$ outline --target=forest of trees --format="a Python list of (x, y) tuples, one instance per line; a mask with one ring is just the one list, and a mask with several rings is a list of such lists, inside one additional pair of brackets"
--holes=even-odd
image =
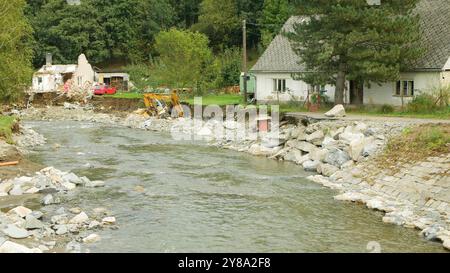
[(154, 46), (155, 36), (162, 30), (173, 28), (184, 30), (198, 31), (208, 37), (210, 46), (216, 55), (228, 48), (239, 47), (242, 42), (241, 30), (243, 18), (249, 21), (249, 47), (256, 49), (261, 45), (261, 37), (265, 37), (263, 45), (267, 45), (267, 41), (277, 33), (286, 20), (293, 12), (293, 3), (286, 0), (180, 0), (82, 0), (80, 5), (68, 5), (65, 0), (27, 0), (28, 4), (26, 15), (34, 30), (35, 46), (34, 66), (38, 67), (43, 64), (45, 52), (52, 52), (56, 60), (62, 63), (69, 63), (75, 61), (80, 52), (84, 52), (93, 63), (100, 63), (119, 60), (127, 63), (147, 61), (151, 61), (156, 53)]
[[(341, 96), (345, 79), (355, 80), (361, 85), (370, 81), (381, 82), (398, 77), (403, 59), (418, 57), (417, 48), (408, 41), (418, 40), (417, 18), (409, 15), (418, 0), (385, 0), (381, 7), (368, 7), (366, 0), (142, 0), (81, 0), (79, 5), (69, 5), (66, 0), (0, 0), (5, 16), (1, 17), (0, 35), (1, 57), (0, 76), (9, 80), (0, 82), (1, 97), (10, 100), (15, 98), (15, 92), (30, 83), (31, 71), (43, 65), (45, 53), (53, 53), (55, 63), (63, 64), (76, 62), (78, 55), (84, 53), (90, 62), (101, 68), (115, 63), (127, 68), (138, 88), (142, 89), (149, 85), (162, 84), (175, 87), (190, 87), (202, 92), (233, 85), (239, 83), (242, 60), (242, 20), (247, 21), (249, 55), (253, 61), (261, 54), (291, 15), (307, 15), (320, 14), (301, 27), (290, 38), (296, 52), (305, 63), (310, 73), (297, 76), (311, 85), (329, 83), (337, 85), (337, 96)], [(336, 97), (338, 103), (343, 97)]]

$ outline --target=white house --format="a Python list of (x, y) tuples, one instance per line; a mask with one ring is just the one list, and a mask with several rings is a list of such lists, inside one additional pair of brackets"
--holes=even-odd
[[(380, 85), (374, 83), (369, 87), (364, 86), (363, 95), (364, 104), (383, 104), (400, 105), (411, 100), (413, 96), (450, 83), (450, 0), (423, 0), (418, 3), (415, 12), (421, 15), (421, 26), (423, 33), (423, 39), (422, 43), (426, 49), (424, 56), (413, 64), (411, 70), (402, 72), (399, 81), (384, 83)], [(285, 102), (293, 100), (300, 101), (306, 100), (308, 93), (313, 87), (302, 81), (292, 79), (293, 74), (305, 71), (305, 67), (292, 49), (289, 41), (284, 35), (278, 34), (255, 65), (250, 71), (256, 78), (255, 98), (259, 101), (280, 101)], [(289, 19), (282, 30), (287, 32), (292, 31), (293, 25), (308, 19), (295, 16)], [(347, 82), (345, 98), (346, 103), (350, 104), (354, 102), (352, 82)], [(335, 89), (333, 85), (320, 88), (326, 90), (326, 94), (333, 102)]]
[(47, 54), (46, 64), (33, 75), (32, 86), (32, 92), (37, 93), (44, 93), (49, 92), (64, 91), (65, 84), (69, 83), (79, 87), (83, 87), (90, 84), (92, 85), (95, 81), (95, 72), (93, 68), (89, 63), (85, 55), (81, 54), (78, 58), (78, 64), (62, 65), (52, 65), (52, 58), (50, 54)]

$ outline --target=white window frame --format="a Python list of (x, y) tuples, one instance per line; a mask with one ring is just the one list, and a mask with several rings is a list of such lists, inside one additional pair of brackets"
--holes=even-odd
[(273, 80), (273, 92), (276, 93), (286, 93), (287, 91), (287, 79), (276, 78), (274, 79)]
[[(398, 97), (412, 97), (414, 96), (416, 92), (415, 85), (415, 81), (412, 79), (401, 79), (397, 81), (396, 80), (394, 88), (394, 92), (393, 96)], [(400, 90), (397, 89), (400, 87)], [(406, 91), (405, 89), (406, 87)]]

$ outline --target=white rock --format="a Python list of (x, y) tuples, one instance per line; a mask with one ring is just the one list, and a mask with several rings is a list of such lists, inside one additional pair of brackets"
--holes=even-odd
[(39, 189), (35, 187), (32, 187), (24, 192), (27, 194), (35, 194), (39, 192)]
[(69, 213), (70, 212), (74, 214), (78, 214), (82, 212), (81, 208), (75, 207), (77, 208), (73, 208), (69, 209)]
[(305, 170), (305, 171), (314, 172), (317, 170), (317, 166), (321, 163), (318, 161), (314, 161), (311, 160), (304, 162), (303, 165), (302, 165)]
[(300, 141), (295, 148), (296, 148), (302, 151), (310, 153), (318, 148), (314, 145), (308, 142), (302, 141)]
[(8, 194), (12, 189), (15, 186), (10, 182), (2, 182), (4, 183), (0, 183), (0, 193), (4, 193)]
[(329, 152), (329, 150), (327, 149), (315, 149), (317, 150), (313, 150), (310, 154), (310, 158), (315, 161), (319, 161), (323, 162), (328, 154)]
[(351, 157), (354, 161), (358, 161), (362, 155), (364, 147), (364, 139), (356, 139), (351, 142), (349, 148), (349, 153)]
[(357, 192), (347, 192), (340, 195), (335, 196), (334, 199), (340, 201), (344, 201), (355, 202), (364, 203), (368, 198), (367, 196), (361, 193)]
[(25, 218), (28, 214), (32, 213), (32, 210), (22, 206), (19, 206), (15, 208), (10, 210), (8, 213), (8, 214), (12, 214), (13, 213), (17, 215), (22, 218)]
[(46, 195), (42, 200), (41, 203), (45, 205), (50, 205), (54, 203), (54, 199), (52, 195), (50, 194)]
[(82, 180), (77, 176), (73, 173), (69, 173), (67, 174), (62, 177), (63, 179), (64, 180), (70, 183), (72, 183), (76, 185), (82, 184)]
[(102, 225), (101, 224), (101, 223), (95, 220), (93, 222), (92, 220), (89, 224), (88, 229), (94, 229)]
[(311, 134), (306, 136), (306, 141), (307, 141), (316, 145), (320, 145), (325, 137), (323, 132), (322, 129)]
[(332, 148), (326, 156), (325, 160), (324, 161), (329, 164), (333, 165), (340, 168), (341, 166), (350, 160), (351, 160), (351, 157), (345, 152), (341, 150), (334, 148)]
[(66, 225), (59, 225), (56, 231), (57, 236), (58, 235), (62, 235), (67, 234), (69, 230), (68, 229)]
[(345, 144), (349, 144), (356, 140), (363, 141), (365, 137), (364, 134), (360, 133), (345, 132), (339, 135), (339, 139), (345, 143)]
[(116, 222), (116, 218), (114, 217), (106, 217), (102, 219), (102, 222), (105, 224), (115, 224)]
[(81, 213), (72, 218), (69, 222), (71, 224), (81, 224), (89, 221), (89, 217), (88, 216), (85, 212), (81, 212)]
[(105, 182), (101, 181), (90, 181), (85, 184), (85, 187), (92, 188), (103, 187), (105, 186)]
[(64, 182), (63, 184), (62, 182), (62, 185), (65, 189), (71, 191), (69, 190), (74, 190), (76, 187), (77, 186), (73, 183), (68, 182)]
[(324, 176), (329, 177), (331, 176), (340, 170), (339, 168), (333, 165), (329, 164), (320, 164), (318, 167), (317, 172), (323, 175)]
[(450, 250), (450, 237), (446, 237), (448, 238), (444, 239), (443, 243), (443, 247), (448, 250)]
[(97, 242), (101, 240), (101, 237), (98, 235), (96, 234), (92, 234), (83, 239), (83, 242), (88, 244)]
[(327, 136), (326, 136), (323, 141), (322, 143), (322, 147), (331, 147), (336, 145), (337, 143), (337, 142), (334, 138)]
[(25, 225), (24, 227), (29, 230), (34, 229), (40, 229), (44, 227), (43, 223), (39, 220), (30, 214), (26, 216), (26, 220)]
[(324, 115), (327, 117), (344, 117), (346, 116), (346, 112), (344, 106), (342, 105), (336, 105), (336, 106)]
[(29, 235), (28, 231), (24, 229), (18, 227), (12, 224), (9, 224), (7, 228), (2, 231), (8, 236), (14, 239), (23, 239), (28, 237)]
[(0, 246), (0, 253), (33, 253), (33, 250), (27, 247), (13, 242), (7, 241)]
[(9, 194), (13, 196), (18, 196), (23, 195), (23, 191), (20, 185), (16, 185), (13, 187), (14, 188), (10, 190)]

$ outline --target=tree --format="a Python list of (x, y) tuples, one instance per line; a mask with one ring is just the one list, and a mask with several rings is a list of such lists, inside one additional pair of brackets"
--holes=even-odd
[(270, 44), (273, 39), (280, 31), (282, 27), (292, 14), (293, 10), (288, 1), (289, 0), (265, 0), (262, 14), (261, 18), (259, 22), (261, 26), (261, 42), (264, 48), (265, 48)]
[(200, 5), (203, 0), (170, 0), (170, 3), (175, 13), (175, 17), (176, 25), (181, 28), (189, 28), (193, 25), (198, 22), (198, 19), (200, 11)]
[(241, 38), (241, 25), (236, 4), (236, 0), (224, 0), (220, 1), (212, 0), (203, 0), (200, 11), (199, 22), (191, 28), (195, 31), (200, 31), (209, 37), (211, 45), (215, 50), (219, 50), (240, 44)]
[(173, 28), (169, 30), (160, 32), (156, 37), (155, 48), (159, 56), (158, 63), (155, 70), (161, 80), (162, 83), (171, 86), (181, 88), (190, 87), (197, 89), (204, 87), (204, 84), (214, 81), (214, 75), (217, 75), (212, 52), (208, 46), (209, 42), (208, 38), (203, 34), (186, 30), (180, 30)]
[(110, 57), (110, 52), (107, 47), (106, 38), (106, 33), (99, 21), (100, 14), (90, 1), (82, 1), (80, 5), (67, 5), (66, 0), (50, 0), (36, 11), (34, 16), (29, 15), (34, 29), (34, 35), (36, 42), (34, 50), (35, 54), (34, 65), (37, 67), (41, 66), (45, 61), (44, 57), (47, 52), (54, 54), (54, 59), (61, 63), (71, 63), (75, 62), (80, 54), (84, 53), (91, 62), (97, 63), (105, 60)]
[(73, 63), (81, 53), (85, 53), (89, 60), (96, 64), (104, 62), (118, 61), (122, 63), (148, 61), (151, 57), (153, 44), (155, 35), (162, 29), (167, 29), (174, 24), (175, 16), (174, 11), (168, 0), (83, 0), (80, 5), (68, 5), (65, 0), (50, 0), (46, 1), (36, 0), (28, 0), (27, 14), (35, 31), (35, 48), (36, 56), (34, 64), (37, 68), (43, 64), (45, 53), (50, 52), (54, 54), (56, 60), (61, 63)]
[(239, 85), (240, 78), (242, 66), (242, 50), (237, 47), (231, 48), (224, 50), (218, 57), (220, 64), (220, 87), (227, 87), (237, 85)]
[(32, 37), (32, 30), (24, 15), (25, 0), (0, 0), (0, 5), (2, 9), (0, 12), (0, 100), (10, 102), (19, 98), (30, 83), (32, 71), (31, 67), (32, 51), (30, 45), (30, 41)]
[(330, 83), (336, 85), (335, 104), (344, 104), (344, 92), (346, 80), (355, 80), (358, 86), (372, 82), (379, 83), (398, 79), (400, 71), (406, 60), (410, 61), (420, 56), (421, 51), (415, 42), (419, 40), (420, 35), (418, 17), (411, 14), (418, 0), (383, 0), (381, 6), (374, 6), (368, 5), (366, 0), (297, 0), (302, 5), (304, 13), (312, 15), (305, 22), (296, 25), (294, 33), (288, 34), (294, 50), (306, 66), (308, 73), (300, 73), (298, 77), (309, 83), (316, 83), (320, 80), (321, 84)]

